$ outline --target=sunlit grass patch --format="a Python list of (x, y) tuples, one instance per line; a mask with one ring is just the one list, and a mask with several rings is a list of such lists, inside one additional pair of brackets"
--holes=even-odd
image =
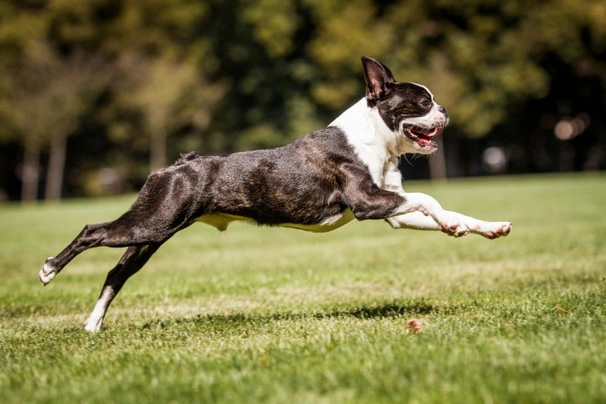
[[(361, 402), (600, 402), (606, 395), (606, 355), (604, 351), (606, 286), (606, 231), (604, 224), (605, 177), (600, 175), (520, 177), (454, 181), (440, 184), (407, 183), (407, 190), (431, 193), (448, 208), (482, 218), (515, 222), (511, 236), (493, 241), (471, 236), (457, 240), (432, 232), (395, 231), (383, 222), (353, 223), (332, 233), (317, 235), (294, 230), (261, 228), (236, 224), (223, 233), (198, 224), (173, 237), (125, 287), (110, 309), (101, 333), (86, 335), (81, 326), (93, 306), (106, 275), (123, 251), (94, 248), (76, 259), (45, 288), (36, 277), (45, 257), (56, 254), (88, 223), (112, 220), (130, 205), (134, 197), (70, 202), (45, 206), (0, 206), (0, 263), (0, 403), (43, 402)], [(422, 322), (422, 333), (412, 334), (404, 327), (411, 317)]]

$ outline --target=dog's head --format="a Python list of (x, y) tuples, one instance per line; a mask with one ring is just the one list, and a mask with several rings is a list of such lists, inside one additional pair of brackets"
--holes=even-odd
[(429, 154), (437, 150), (437, 143), (431, 139), (440, 134), (448, 123), (449, 119), (445, 109), (435, 101), (432, 93), (424, 86), (409, 82), (397, 82), (388, 68), (377, 60), (367, 57), (362, 57), (366, 83), (366, 97), (370, 107), (376, 107), (382, 119), (386, 125), (396, 136), (402, 152), (407, 153)]

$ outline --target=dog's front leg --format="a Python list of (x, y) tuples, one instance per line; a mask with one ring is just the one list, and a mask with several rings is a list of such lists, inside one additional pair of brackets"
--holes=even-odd
[(345, 166), (344, 171), (347, 175), (343, 182), (347, 185), (344, 189), (343, 198), (357, 220), (369, 220), (385, 219), (395, 228), (410, 228), (430, 230), (439, 230), (456, 237), (461, 237), (471, 232), (481, 234), (488, 238), (494, 238), (506, 235), (511, 231), (511, 222), (486, 222), (454, 212), (444, 210), (437, 200), (430, 196), (422, 193), (405, 193), (401, 186), (401, 176), (391, 161), (385, 172), (385, 180), (382, 188), (377, 187), (373, 182), (367, 171), (356, 166)]
[(487, 238), (492, 239), (509, 234), (511, 227), (511, 222), (489, 222), (477, 219), (455, 212), (444, 210), (441, 206), (435, 199), (428, 195), (420, 193), (405, 193), (407, 209), (413, 211), (385, 219), (394, 228), (409, 228), (423, 230), (439, 230), (455, 237), (462, 237), (470, 232), (480, 234)]

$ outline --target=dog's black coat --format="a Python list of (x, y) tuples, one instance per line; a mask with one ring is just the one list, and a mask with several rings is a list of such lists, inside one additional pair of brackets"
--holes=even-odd
[(139, 197), (130, 209), (112, 225), (114, 231), (121, 229), (131, 244), (146, 244), (151, 241), (159, 242), (206, 215), (223, 214), (252, 219), (256, 224), (273, 226), (287, 224), (316, 225), (349, 209), (358, 220), (389, 217), (394, 209), (405, 200), (402, 196), (379, 188), (373, 181), (368, 171), (350, 146), (343, 131), (334, 126), (308, 134), (283, 147), (231, 154), (226, 156), (202, 156), (192, 153), (183, 156), (172, 166), (152, 173), (143, 187)]
[[(62, 268), (76, 256), (88, 248), (101, 246), (114, 247), (129, 247), (115, 268), (109, 272), (100, 297), (101, 304), (109, 304), (128, 278), (141, 269), (160, 246), (177, 232), (199, 220), (216, 215), (248, 219), (260, 225), (298, 227), (320, 225), (312, 231), (329, 231), (331, 226), (321, 226), (328, 218), (342, 216), (348, 209), (357, 220), (386, 218), (393, 215), (397, 207), (405, 201), (404, 196), (380, 188), (374, 183), (368, 170), (347, 141), (345, 133), (337, 127), (329, 127), (303, 136), (288, 145), (279, 148), (236, 153), (225, 156), (203, 156), (192, 153), (184, 155), (173, 165), (156, 171), (149, 176), (137, 199), (128, 211), (112, 222), (85, 226), (81, 233), (57, 256), (47, 260), (45, 267)], [(208, 222), (223, 231), (229, 222), (219, 220), (217, 223)]]

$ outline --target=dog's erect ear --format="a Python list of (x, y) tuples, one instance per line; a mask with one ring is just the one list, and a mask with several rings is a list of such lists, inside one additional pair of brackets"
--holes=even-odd
[(362, 59), (366, 83), (366, 97), (372, 101), (377, 101), (388, 95), (395, 80), (392, 73), (385, 65), (374, 59), (369, 57), (363, 56)]

